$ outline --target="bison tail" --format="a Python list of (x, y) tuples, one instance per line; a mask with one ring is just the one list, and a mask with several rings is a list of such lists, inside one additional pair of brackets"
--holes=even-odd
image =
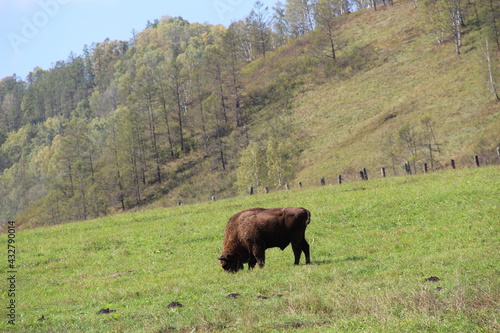
[(305, 224), (306, 222), (306, 225), (310, 224), (310, 219), (311, 215), (310, 211), (304, 208), (303, 208), (304, 210), (307, 214), (307, 218)]

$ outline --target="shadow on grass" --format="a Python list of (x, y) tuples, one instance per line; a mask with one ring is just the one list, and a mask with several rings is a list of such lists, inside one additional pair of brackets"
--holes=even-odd
[[(369, 258), (365, 256), (350, 256), (348, 257), (339, 261), (342, 261), (346, 262), (349, 261), (361, 261), (366, 260)], [(336, 260), (338, 261), (340, 260)]]
[(347, 256), (349, 257), (341, 258), (335, 258), (337, 259), (331, 258), (324, 258), (317, 260), (311, 260), (311, 265), (317, 265), (334, 264), (344, 262), (363, 261), (368, 259), (368, 257), (364, 256)]

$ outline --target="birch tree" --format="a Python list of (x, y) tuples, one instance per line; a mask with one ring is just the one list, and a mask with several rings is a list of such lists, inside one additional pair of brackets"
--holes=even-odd
[(241, 153), (239, 164), (237, 170), (237, 181), (238, 187), (242, 190), (252, 187), (256, 188), (260, 186), (265, 186), (268, 177), (266, 163), (266, 147), (256, 142), (253, 142), (246, 147)]
[(462, 45), (462, 33), (461, 28), (463, 20), (460, 0), (446, 0), (450, 17), (452, 31), (455, 45), (456, 53), (459, 54), (461, 53), (460, 49)]
[(486, 61), (487, 66), (488, 80), (491, 90), (497, 101), (500, 101), (500, 97), (497, 90), (496, 85), (493, 74), (493, 69), (491, 55), (489, 48), (488, 38), (486, 36), (485, 38), (485, 42), (484, 53)]
[(285, 14), (289, 29), (293, 37), (297, 37), (301, 36), (314, 29), (314, 0), (287, 0), (285, 7), (286, 9)]

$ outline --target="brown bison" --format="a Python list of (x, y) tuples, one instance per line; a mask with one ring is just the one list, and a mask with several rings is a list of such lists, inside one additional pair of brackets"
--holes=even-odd
[(295, 258), (295, 265), (299, 264), (301, 253), (303, 251), (306, 258), (306, 264), (310, 264), (310, 258), (309, 245), (305, 238), (305, 230), (310, 221), (310, 213), (307, 209), (290, 207), (288, 208), (273, 208), (269, 209), (259, 208), (253, 208), (241, 211), (230, 218), (225, 229), (224, 244), (224, 249), (219, 259), (223, 269), (229, 272), (236, 272), (243, 268), (243, 263), (248, 263), (249, 270), (254, 268), (256, 264), (263, 268), (265, 261), (265, 250), (274, 247), (278, 247), (283, 251), (291, 242)]

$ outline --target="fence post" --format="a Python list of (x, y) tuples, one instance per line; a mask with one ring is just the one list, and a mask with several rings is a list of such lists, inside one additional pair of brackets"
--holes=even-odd
[(363, 170), (364, 180), (368, 180), (368, 177), (366, 168), (364, 168), (363, 167), (362, 172)]
[(338, 184), (341, 185), (342, 183), (342, 175), (338, 175)]
[(386, 176), (386, 174), (385, 167), (382, 167), (381, 170), (381, 175), (384, 179)]
[(409, 175), (411, 175), (412, 174), (411, 169), (411, 167), (408, 161), (406, 161), (404, 165), (406, 173)]
[(264, 193), (267, 194), (269, 193), (269, 191), (268, 187), (264, 187)]
[(480, 156), (476, 155), (475, 154), (474, 159), (476, 167), (479, 167), (480, 165), (479, 161), (479, 157)]
[(427, 163), (424, 163), (423, 166), (423, 172), (426, 173), (428, 172), (428, 168)]
[(249, 195), (253, 195), (254, 193), (254, 188), (253, 187), (249, 187)]
[(455, 160), (453, 159), (451, 159), (451, 165), (453, 169), (456, 169)]

